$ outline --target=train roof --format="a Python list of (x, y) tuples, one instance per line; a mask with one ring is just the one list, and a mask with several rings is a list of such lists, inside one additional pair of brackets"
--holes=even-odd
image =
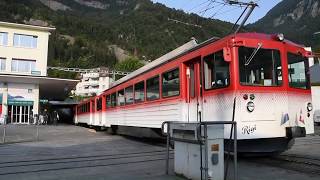
[[(138, 69), (138, 70), (134, 71), (128, 75), (112, 83), (109, 89), (106, 90), (106, 91), (123, 83), (139, 75), (140, 74), (144, 73), (162, 64), (164, 64), (172, 60), (189, 52), (196, 50), (209, 44), (215, 42), (219, 40), (223, 40), (226, 41), (232, 38), (239, 38), (254, 39), (269, 40), (273, 40), (272, 35), (268, 34), (258, 33), (252, 32), (254, 33), (245, 33), (231, 34), (221, 39), (217, 37), (213, 37), (210, 39), (199, 44), (197, 43), (196, 39), (192, 38), (192, 40), (183, 45), (168, 53)], [(303, 46), (292, 42), (288, 40), (283, 40), (288, 44), (290, 44), (294, 46), (298, 46), (302, 47)]]
[(220, 39), (221, 38), (215, 37), (212, 38), (200, 44), (198, 44), (196, 39), (192, 38), (192, 40), (179, 47), (168, 53), (155, 60), (144, 66), (124, 77), (112, 83), (110, 88), (109, 89), (116, 86), (121, 84), (135, 77), (140, 74), (144, 73), (162, 64), (166, 64), (165, 63), (186, 53), (194, 50), (204, 46), (205, 45), (211, 43)]

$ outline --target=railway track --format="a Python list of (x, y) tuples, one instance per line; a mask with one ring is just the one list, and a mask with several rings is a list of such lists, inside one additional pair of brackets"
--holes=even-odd
[(320, 159), (313, 158), (307, 157), (303, 157), (292, 155), (278, 155), (280, 156), (268, 157), (257, 158), (255, 159), (251, 159), (248, 161), (252, 162), (269, 165), (273, 167), (277, 167), (289, 170), (292, 170), (307, 174), (320, 175)]
[[(13, 175), (31, 173), (37, 173), (51, 171), (69, 170), (73, 169), (90, 168), (111, 166), (120, 165), (126, 165), (130, 164), (143, 163), (155, 161), (164, 161), (166, 152), (161, 150), (157, 151), (134, 152), (130, 153), (108, 154), (93, 155), (89, 156), (61, 157), (57, 158), (37, 159), (20, 161), (14, 161), (0, 162), (0, 176)], [(172, 160), (172, 151), (170, 157)]]

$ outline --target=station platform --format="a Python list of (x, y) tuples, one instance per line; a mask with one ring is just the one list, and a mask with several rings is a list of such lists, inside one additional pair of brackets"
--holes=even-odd
[[(121, 180), (125, 179), (136, 180), (183, 180), (183, 177), (177, 177), (173, 172), (173, 158), (170, 162), (170, 171), (169, 175), (165, 175), (165, 145), (161, 142), (143, 140), (108, 134), (105, 132), (97, 132), (94, 130), (82, 127), (69, 125), (59, 125), (57, 126), (41, 126), (39, 132), (39, 141), (27, 142), (8, 144), (0, 144), (0, 179), (10, 179), (39, 180), (70, 179), (75, 180), (94, 179), (101, 180), (105, 179), (110, 180)], [(320, 179), (320, 173), (319, 169), (310, 169), (307, 164), (298, 165), (290, 161), (285, 161), (286, 156), (302, 156), (304, 160), (317, 159), (320, 155), (319, 147), (320, 143), (320, 128), (318, 125), (317, 130), (317, 134), (304, 138), (298, 139), (295, 146), (290, 150), (279, 156), (285, 160), (274, 159), (269, 157), (261, 158), (247, 158), (243, 157), (239, 159), (239, 180), (246, 180), (256, 179), (263, 180), (278, 179), (285, 180), (316, 180)], [(21, 136), (25, 134), (11, 134), (12, 138)], [(232, 180), (232, 173), (227, 178)], [(232, 162), (229, 170), (232, 172)], [(23, 132), (20, 128), (18, 132)], [(17, 132), (12, 130), (10, 133)]]

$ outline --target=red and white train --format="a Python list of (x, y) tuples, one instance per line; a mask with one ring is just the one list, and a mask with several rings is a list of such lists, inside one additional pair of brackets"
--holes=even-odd
[[(231, 35), (221, 39), (212, 39), (198, 45), (194, 40), (150, 63), (127, 76), (115, 82), (112, 87), (100, 95), (81, 102), (76, 109), (75, 124), (82, 123), (94, 126), (109, 127), (114, 131), (122, 129), (121, 133), (127, 133), (130, 129), (138, 136), (145, 136), (144, 132), (148, 132), (147, 136), (160, 133), (161, 124), (165, 121), (183, 121), (187, 122), (204, 121), (232, 121), (234, 101), (235, 103), (235, 120), (238, 124), (239, 152), (283, 152), (293, 144), (295, 137), (303, 137), (314, 132), (313, 115), (313, 110), (311, 97), (309, 67), (308, 58), (312, 53), (305, 50), (303, 46), (284, 39), (283, 35), (271, 35), (256, 33), (241, 33)], [(225, 136), (227, 140), (230, 135), (230, 128), (225, 128)]]

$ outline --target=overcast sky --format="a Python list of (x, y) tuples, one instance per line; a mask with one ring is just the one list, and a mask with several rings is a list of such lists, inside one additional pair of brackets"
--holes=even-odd
[[(213, 18), (222, 20), (234, 23), (243, 11), (244, 7), (240, 8), (238, 7), (226, 6), (221, 3), (225, 0), (151, 0), (154, 2), (158, 2), (164, 4), (169, 7), (183, 10), (190, 13), (191, 12), (196, 13), (202, 16), (209, 17), (213, 17)], [(264, 16), (269, 10), (277, 4), (283, 0), (253, 0), (258, 3), (259, 7), (256, 8), (251, 16), (248, 21), (250, 23), (254, 22), (258, 20)], [(247, 0), (242, 0), (242, 2), (250, 2)]]

